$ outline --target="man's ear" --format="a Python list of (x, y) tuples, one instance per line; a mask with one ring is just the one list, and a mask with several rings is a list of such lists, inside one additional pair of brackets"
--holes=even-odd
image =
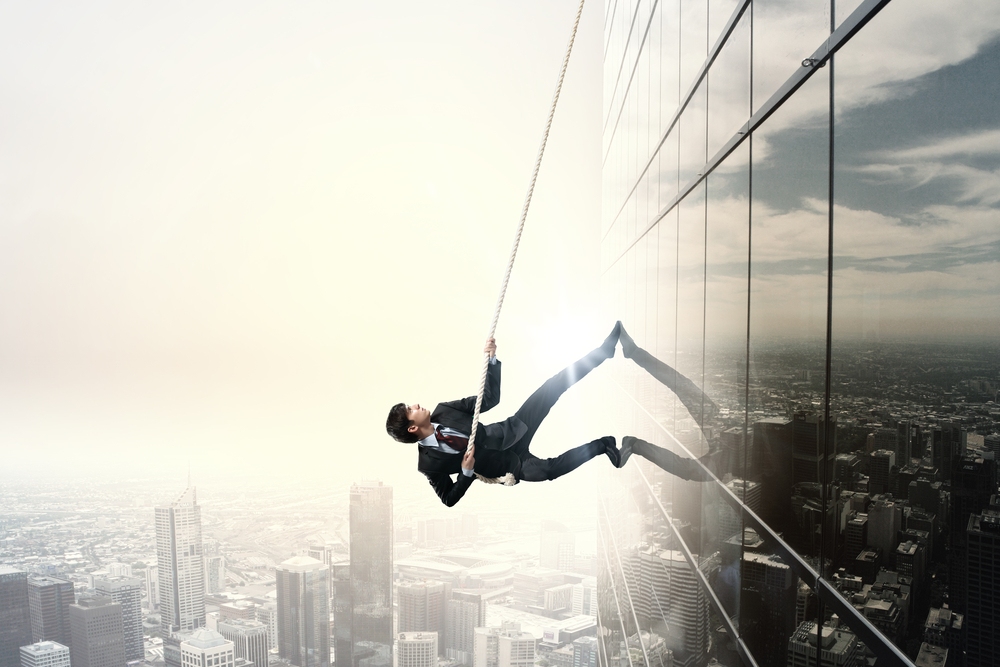
[(418, 428), (415, 424), (411, 424), (406, 430), (410, 433), (416, 433), (418, 429)]

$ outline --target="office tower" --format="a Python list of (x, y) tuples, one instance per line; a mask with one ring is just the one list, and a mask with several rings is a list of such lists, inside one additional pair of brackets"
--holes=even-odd
[(532, 667), (535, 659), (535, 638), (529, 633), (521, 632), (520, 623), (504, 621), (500, 628), (492, 627), (483, 627), (475, 629), (474, 667)]
[[(835, 441), (836, 417), (831, 417), (830, 424), (826, 424), (823, 416), (810, 413), (801, 412), (795, 414), (793, 420), (793, 484), (808, 482), (818, 482), (831, 479), (834, 471), (834, 464), (836, 452)], [(822, 477), (823, 473), (824, 451), (827, 451), (825, 471), (826, 479)], [(828, 434), (830, 439), (829, 447), (824, 446)]]
[(967, 432), (960, 425), (949, 422), (942, 422), (933, 428), (931, 432), (931, 453), (932, 465), (940, 471), (942, 480), (947, 481), (952, 479), (956, 460), (964, 456), (966, 452), (967, 438)]
[(915, 431), (918, 431), (910, 421), (906, 420), (902, 420), (896, 424), (897, 435), (895, 452), (897, 464), (902, 468), (909, 465), (913, 454), (913, 440)]
[(576, 616), (585, 615), (596, 617), (597, 611), (597, 582), (595, 577), (586, 577), (579, 583), (573, 585), (572, 613)]
[(187, 631), (205, 625), (205, 593), (200, 508), (197, 504), (195, 487), (188, 487), (175, 502), (167, 506), (155, 508), (155, 524), (161, 629), (166, 632), (173, 630)]
[(226, 585), (225, 562), (224, 557), (219, 554), (214, 556), (206, 556), (204, 559), (204, 571), (205, 593), (212, 594), (224, 591)]
[(0, 565), (0, 667), (18, 667), (20, 663), (20, 647), (32, 644), (32, 628), (30, 618), (27, 572), (5, 565)]
[(587, 636), (577, 638), (572, 642), (573, 654), (573, 667), (598, 667), (599, 661), (599, 649), (598, 640), (594, 637)]
[(434, 632), (442, 641), (436, 642), (443, 655), (444, 649), (446, 603), (450, 595), (450, 585), (436, 581), (422, 581), (420, 582), (401, 582), (397, 588), (397, 604), (398, 614), (397, 627), (399, 633), (418, 632)]
[(967, 527), (966, 559), (965, 564), (967, 573), (966, 586), (965, 643), (966, 667), (983, 667), (1000, 664), (1000, 573), (1000, 509), (995, 495), (990, 508), (986, 509), (979, 515), (971, 515)]
[(902, 506), (885, 497), (880, 497), (870, 506), (868, 514), (868, 546), (875, 549), (879, 550), (884, 558), (894, 556), (896, 547), (898, 543), (898, 534), (902, 527)]
[(965, 567), (966, 555), (967, 530), (970, 516), (981, 512), (989, 506), (991, 495), (996, 493), (997, 481), (997, 470), (996, 461), (975, 456), (968, 456), (956, 461), (952, 472), (951, 499), (949, 523), (949, 605), (955, 612), (966, 613), (965, 597), (966, 591), (966, 571)]
[(481, 594), (453, 591), (447, 603), (447, 616), (445, 640), (445, 654), (447, 659), (456, 661), (464, 665), (471, 666), (474, 660), (475, 628), (485, 626), (486, 622), (485, 613), (486, 604)]
[(159, 598), (157, 566), (148, 566), (145, 571), (146, 602), (147, 608), (151, 611), (157, 610), (159, 606), (158, 602)]
[(218, 622), (218, 633), (227, 640), (233, 643), (236, 657), (244, 659), (252, 663), (256, 667), (268, 667), (268, 651), (270, 647), (268, 640), (268, 628), (264, 623), (253, 620), (229, 620)]
[(896, 460), (896, 453), (887, 449), (879, 449), (869, 454), (869, 491), (872, 495), (879, 494), (883, 494), (889, 492), (889, 485), (890, 471), (895, 464)]
[(842, 453), (835, 456), (834, 473), (834, 480), (844, 489), (852, 489), (860, 463), (857, 454), (846, 454)]
[(122, 618), (122, 605), (105, 596), (83, 597), (70, 607), (69, 614), (71, 633), (71, 655), (73, 667), (122, 667), (125, 663), (124, 629)]
[(751, 478), (762, 483), (762, 497), (761, 518), (778, 531), (784, 530), (788, 527), (789, 501), (792, 494), (793, 477), (792, 440), (793, 429), (791, 421), (766, 419), (755, 422), (753, 426), (754, 457), (751, 469)]
[(43, 641), (26, 646), (20, 647), (21, 667), (70, 667), (70, 651), (68, 647), (58, 642), (52, 641)]
[(255, 608), (255, 619), (266, 626), (267, 642), (269, 649), (278, 648), (278, 639), (277, 635), (278, 619), (277, 604), (269, 602)]
[(220, 620), (256, 620), (256, 613), (257, 605), (249, 600), (238, 600), (236, 601), (223, 603), (219, 605), (219, 616)]
[(913, 582), (914, 593), (925, 585), (924, 579), (926, 568), (927, 555), (924, 547), (912, 541), (908, 540), (898, 544), (895, 555), (896, 569), (900, 575), (910, 577)]
[(351, 621), (352, 615), (350, 569), (350, 561), (341, 559), (331, 564), (333, 619), (333, 625), (334, 659), (337, 667), (353, 667), (353, 653), (351, 635)]
[(317, 560), (306, 556), (297, 556), (280, 564), (276, 571), (278, 626), (278, 645), (280, 657), (299, 667), (330, 667), (330, 644), (328, 583), (329, 567)]
[(867, 544), (867, 526), (868, 518), (867, 514), (854, 512), (848, 521), (845, 528), (844, 553), (844, 557), (847, 562), (854, 560), (861, 551)]
[(539, 566), (564, 572), (572, 569), (575, 553), (575, 534), (570, 531), (563, 524), (545, 519), (541, 524), (539, 559)]
[(798, 579), (787, 565), (777, 556), (744, 552), (743, 557), (743, 572), (740, 610), (744, 626), (741, 632), (759, 665), (782, 665), (787, 656), (788, 640), (794, 630), (796, 595)]
[(31, 621), (32, 641), (37, 642), (53, 641), (68, 647), (70, 642), (69, 617), (69, 606), (75, 602), (75, 591), (73, 582), (53, 577), (36, 575), (28, 578), (28, 602)]
[(191, 667), (183, 663), (181, 653), (181, 643), (189, 638), (194, 631), (183, 632), (179, 631), (163, 635), (163, 656), (166, 667)]
[(392, 662), (393, 627), (393, 585), (393, 503), (392, 488), (376, 481), (354, 483), (351, 487), (349, 504), (350, 518), (350, 570), (352, 614), (351, 619), (351, 636), (355, 660), (368, 659), (377, 663), (383, 659)]
[[(652, 627), (653, 632), (664, 635), (667, 641), (667, 648), (673, 652), (675, 664), (679, 667), (687, 667), (698, 664), (708, 648), (709, 635), (708, 600), (689, 564), (681, 551), (648, 549), (639, 552), (639, 564), (640, 580), (638, 584), (639, 597), (635, 608), (641, 627)], [(670, 632), (657, 627), (657, 623), (665, 623)]]
[(141, 601), (141, 579), (129, 577), (95, 577), (94, 588), (97, 594), (110, 598), (121, 605), (124, 637), (124, 648), (126, 661), (140, 660), (144, 659), (143, 635)]
[[(848, 630), (824, 625), (818, 634), (815, 621), (805, 621), (796, 630), (788, 642), (787, 657), (787, 667), (855, 667), (863, 653), (862, 645), (854, 634)], [(819, 662), (816, 658), (818, 637), (821, 637)]]
[(438, 643), (439, 637), (437, 632), (400, 632), (398, 636), (397, 651), (397, 667), (436, 667), (438, 656)]
[(225, 639), (220, 633), (201, 626), (190, 633), (179, 643), (182, 667), (235, 667), (234, 643)]
[(924, 627), (923, 641), (936, 646), (947, 648), (954, 655), (960, 655), (964, 649), (964, 616), (953, 612), (949, 608), (930, 608)]
[[(735, 477), (726, 484), (727, 489), (747, 505), (750, 510), (759, 515), (761, 508), (761, 485), (757, 482), (743, 480)], [(743, 529), (742, 518), (739, 513), (735, 510), (724, 500), (720, 500), (718, 507), (718, 533), (720, 540), (724, 541), (737, 534), (741, 534)]]
[(132, 565), (125, 563), (116, 562), (114, 563), (110, 563), (107, 567), (108, 574), (112, 577), (132, 577)]

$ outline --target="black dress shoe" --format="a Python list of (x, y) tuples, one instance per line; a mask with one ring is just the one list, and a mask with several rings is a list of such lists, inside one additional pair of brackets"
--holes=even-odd
[(616, 446), (616, 440), (614, 436), (606, 436), (599, 439), (605, 445), (605, 453), (617, 469), (621, 464), (621, 458), (618, 450)]
[(633, 446), (636, 440), (636, 438), (632, 436), (623, 436), (622, 443), (619, 452), (620, 462), (619, 467), (623, 467), (633, 452)]

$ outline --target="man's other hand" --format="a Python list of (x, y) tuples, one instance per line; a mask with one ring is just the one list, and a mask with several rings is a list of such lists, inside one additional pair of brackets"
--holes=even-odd
[(468, 470), (474, 470), (475, 461), (474, 456), (474, 447), (469, 447), (463, 456), (461, 465), (463, 469)]
[(496, 357), (496, 343), (494, 338), (488, 339), (484, 348), (484, 353), (492, 357)]

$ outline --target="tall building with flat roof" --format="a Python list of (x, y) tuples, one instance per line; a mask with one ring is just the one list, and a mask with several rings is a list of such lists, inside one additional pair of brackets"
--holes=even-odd
[(777, 556), (744, 552), (743, 557), (741, 608), (743, 612), (744, 634), (748, 646), (761, 664), (770, 665), (781, 665), (787, 657), (788, 639), (794, 630), (794, 617), (787, 612), (795, 607), (798, 577), (793, 573), (790, 567)]
[(181, 667), (235, 667), (236, 661), (234, 643), (224, 638), (219, 632), (201, 626), (188, 634), (180, 643)]
[(20, 647), (21, 667), (70, 667), (70, 651), (68, 647), (58, 642), (52, 641), (44, 641)]
[(226, 583), (225, 564), (225, 558), (221, 555), (215, 555), (204, 557), (204, 571), (205, 590), (206, 594), (214, 594), (225, 590)]
[(10, 566), (0, 565), (0, 667), (20, 667), (20, 646), (32, 644), (32, 631), (29, 608), (28, 583), (27, 572)]
[(445, 654), (446, 658), (470, 667), (474, 663), (475, 629), (486, 625), (486, 604), (482, 594), (460, 591), (452, 591), (451, 599), (447, 601), (446, 611), (445, 642)]
[(176, 630), (187, 631), (203, 626), (205, 622), (205, 590), (201, 519), (195, 487), (188, 487), (175, 502), (169, 505), (155, 508), (156, 545), (161, 629), (165, 631)]
[(145, 655), (143, 640), (143, 616), (141, 606), (141, 580), (133, 577), (115, 576), (95, 578), (94, 583), (95, 592), (110, 598), (121, 604), (124, 636), (125, 661), (143, 660)]
[(475, 652), (474, 667), (533, 667), (535, 656), (536, 640), (530, 633), (522, 632), (520, 623), (506, 621), (499, 627), (484, 627), (475, 629)]
[(436, 581), (421, 581), (419, 582), (400, 582), (396, 587), (397, 601), (397, 628), (399, 633), (420, 632), (432, 632), (437, 634), (440, 641), (436, 642), (440, 651), (444, 654), (444, 645), (446, 610), (447, 601), (450, 596), (450, 585)]
[(31, 620), (32, 640), (37, 642), (53, 641), (67, 647), (70, 642), (69, 615), (69, 606), (75, 602), (75, 588), (72, 582), (54, 577), (37, 575), (28, 578), (28, 601)]
[(316, 559), (305, 556), (297, 556), (283, 562), (277, 567), (276, 576), (278, 615), (278, 645), (280, 657), (299, 667), (330, 667), (330, 615), (328, 591), (329, 567)]
[(244, 659), (252, 663), (256, 667), (268, 667), (268, 652), (270, 648), (268, 637), (268, 627), (260, 621), (234, 619), (218, 622), (218, 631), (224, 638), (233, 643), (236, 657)]
[(397, 667), (437, 667), (439, 636), (437, 632), (399, 632), (397, 639)]
[[(805, 621), (796, 630), (788, 642), (787, 667), (855, 667), (863, 653), (863, 647), (851, 630), (837, 628), (824, 625), (818, 634), (815, 621)], [(818, 641), (820, 657), (818, 663), (816, 658)]]
[(996, 496), (994, 496), (993, 505), (978, 515), (970, 516), (967, 526), (966, 561), (966, 584), (965, 645), (966, 667), (986, 667), (1000, 664), (1000, 507), (996, 506)]
[[(349, 503), (350, 527), (351, 632), (354, 660), (366, 659), (379, 663), (384, 660), (392, 663), (393, 628), (393, 488), (377, 481), (366, 481), (352, 484)], [(368, 667), (380, 667), (377, 663)]]
[(125, 663), (124, 630), (122, 616), (122, 605), (105, 596), (83, 597), (70, 607), (69, 612), (71, 632), (71, 656), (73, 667), (122, 667)]

